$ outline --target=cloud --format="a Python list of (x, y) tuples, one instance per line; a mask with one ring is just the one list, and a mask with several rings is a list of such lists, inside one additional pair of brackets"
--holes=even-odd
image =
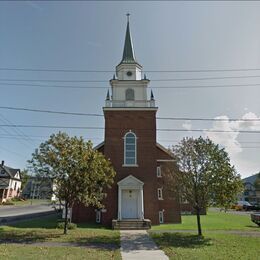
[(43, 9), (41, 5), (40, 4), (33, 1), (26, 1), (25, 4), (36, 10), (41, 11), (43, 11)]
[[(257, 115), (255, 113), (249, 112), (244, 115), (243, 115), (242, 119), (246, 120), (250, 120), (252, 119), (256, 121), (239, 121), (235, 122), (238, 123), (233, 125), (236, 127), (240, 130), (260, 130), (260, 121), (260, 117), (257, 117)], [(257, 121), (258, 119), (259, 121)]]
[[(224, 115), (216, 117), (215, 119), (225, 119), (225, 121), (214, 121), (212, 127), (208, 130), (214, 130), (235, 131), (233, 132), (216, 132), (204, 131), (204, 134), (210, 138), (214, 142), (223, 146), (228, 153), (231, 159), (232, 164), (234, 164), (240, 173), (247, 173), (255, 171), (259, 168), (259, 163), (249, 159), (245, 159), (245, 154), (241, 152), (244, 150), (238, 140), (239, 135), (239, 131), (244, 130), (254, 131), (260, 130), (260, 122), (260, 118), (254, 112), (248, 112), (243, 115), (241, 119), (249, 121), (234, 121), (230, 120), (228, 116)], [(250, 120), (254, 119), (255, 121)]]
[(190, 120), (186, 120), (188, 121), (184, 121), (186, 122), (182, 124), (182, 127), (187, 130), (191, 130), (192, 129), (192, 125)]
[[(236, 140), (239, 134), (239, 132), (214, 132), (204, 131), (204, 134), (209, 137), (212, 141), (225, 147), (228, 152), (232, 154), (241, 152), (242, 150), (240, 143)], [(228, 117), (224, 115), (225, 116), (219, 116), (214, 119), (225, 119), (225, 121), (215, 121), (213, 122), (213, 126), (208, 130), (216, 130), (233, 131), (238, 129), (234, 128), (234, 122), (230, 121)]]
[(242, 130), (251, 130), (249, 131), (256, 130), (260, 130), (260, 118), (256, 114), (252, 112), (247, 112), (249, 113), (244, 114), (241, 119), (244, 120), (249, 120), (247, 121), (231, 121), (228, 116), (225, 115), (216, 117), (215, 119), (225, 119), (225, 121), (214, 121), (213, 124), (212, 128), (209, 129), (211, 130), (215, 130), (234, 131), (238, 131), (236, 132), (230, 132), (220, 133), (214, 132), (204, 131), (205, 136), (206, 135), (215, 142), (225, 147), (228, 152), (231, 153), (238, 153), (242, 151), (241, 145), (240, 144), (237, 139), (239, 135), (239, 131)]

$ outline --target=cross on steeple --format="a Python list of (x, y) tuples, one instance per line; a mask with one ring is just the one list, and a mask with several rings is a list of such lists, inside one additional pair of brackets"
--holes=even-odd
[(127, 18), (127, 22), (129, 22), (130, 13), (128, 13), (126, 14)]
[(122, 63), (136, 63), (135, 59), (133, 46), (130, 32), (130, 28), (129, 21), (130, 13), (128, 13), (126, 14), (127, 18), (127, 25), (125, 39), (123, 55), (121, 62)]

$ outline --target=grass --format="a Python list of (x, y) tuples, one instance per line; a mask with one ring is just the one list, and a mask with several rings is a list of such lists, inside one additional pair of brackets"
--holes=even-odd
[[(249, 215), (238, 215), (227, 213), (209, 211), (207, 215), (201, 217), (203, 237), (199, 237), (193, 231), (197, 232), (196, 216), (182, 216), (182, 224), (166, 224), (158, 226), (153, 226), (150, 234), (159, 247), (168, 255), (170, 259), (225, 259), (246, 259), (255, 260), (259, 259), (260, 251), (260, 230), (258, 226), (251, 221)], [(185, 230), (186, 232), (180, 233), (180, 230)], [(191, 229), (192, 233), (188, 232)]]
[[(55, 215), (32, 220), (20, 222), (14, 225), (4, 226), (0, 227), (0, 259), (53, 259), (57, 257), (64, 259), (121, 259), (119, 248), (120, 242), (119, 232), (115, 231), (93, 224), (80, 224), (76, 230), (69, 230), (67, 235), (63, 235), (63, 230), (56, 229), (57, 218)], [(59, 246), (62, 242), (67, 242), (79, 245), (82, 247), (77, 247), (69, 246), (65, 247)], [(43, 242), (47, 242), (53, 246), (45, 246)], [(33, 245), (36, 242), (41, 244)], [(17, 244), (10, 244), (12, 243), (19, 243)]]
[(152, 234), (153, 239), (159, 246), (167, 254), (170, 259), (224, 259), (242, 259), (255, 260), (259, 259), (260, 251), (260, 237), (253, 237), (237, 235), (227, 234), (217, 234), (209, 233), (201, 238), (196, 235), (192, 234), (182, 233), (164, 233), (162, 234)]
[(51, 201), (46, 199), (47, 200), (41, 199), (34, 199), (32, 200), (27, 200), (21, 201), (17, 200), (13, 200), (11, 201), (15, 204), (14, 205), (18, 206), (29, 205), (34, 205), (49, 204), (51, 203)]
[[(238, 215), (229, 213), (221, 212), (217, 212), (209, 211), (206, 215), (202, 215), (201, 218), (202, 230), (246, 230), (250, 231), (259, 230), (258, 226), (252, 222), (249, 215)], [(159, 226), (153, 226), (151, 230), (196, 230), (197, 228), (196, 216), (192, 215), (188, 215), (186, 216), (182, 216), (182, 224), (163, 224)]]

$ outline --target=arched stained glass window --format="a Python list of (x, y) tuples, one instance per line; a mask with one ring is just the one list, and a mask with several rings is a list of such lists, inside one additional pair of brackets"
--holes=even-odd
[(134, 94), (134, 90), (129, 88), (129, 89), (126, 90), (126, 100), (130, 100), (130, 101), (135, 99)]
[(124, 138), (124, 164), (127, 165), (136, 165), (136, 135), (132, 132), (127, 132)]

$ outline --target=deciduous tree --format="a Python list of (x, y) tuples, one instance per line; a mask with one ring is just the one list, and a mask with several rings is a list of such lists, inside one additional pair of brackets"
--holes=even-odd
[(74, 203), (82, 203), (85, 205), (92, 205), (101, 208), (103, 199), (106, 195), (105, 188), (109, 187), (113, 182), (115, 172), (112, 167), (110, 161), (106, 159), (103, 155), (96, 150), (94, 150), (91, 141), (85, 142), (82, 137), (71, 137), (64, 133), (59, 132), (50, 136), (49, 140), (40, 144), (39, 148), (32, 154), (32, 159), (29, 161), (30, 169), (39, 176), (45, 178), (47, 177), (54, 180), (55, 186), (54, 192), (59, 199), (65, 202), (65, 217), (64, 234), (66, 234), (68, 221), (67, 217), (68, 213), (68, 209), (73, 207)]
[(220, 148), (219, 145), (214, 144), (210, 139), (200, 137), (196, 139), (192, 138), (185, 138), (177, 145), (173, 147), (173, 153), (176, 160), (176, 164), (168, 164), (165, 170), (166, 178), (168, 178), (168, 184), (169, 188), (176, 192), (177, 191), (180, 197), (188, 201), (194, 209), (197, 217), (198, 235), (202, 235), (200, 216), (201, 211), (211, 205), (217, 205), (226, 206), (230, 204), (235, 200), (237, 195), (243, 188), (242, 182), (239, 175), (236, 172), (234, 166), (231, 165), (229, 156), (225, 150)]

